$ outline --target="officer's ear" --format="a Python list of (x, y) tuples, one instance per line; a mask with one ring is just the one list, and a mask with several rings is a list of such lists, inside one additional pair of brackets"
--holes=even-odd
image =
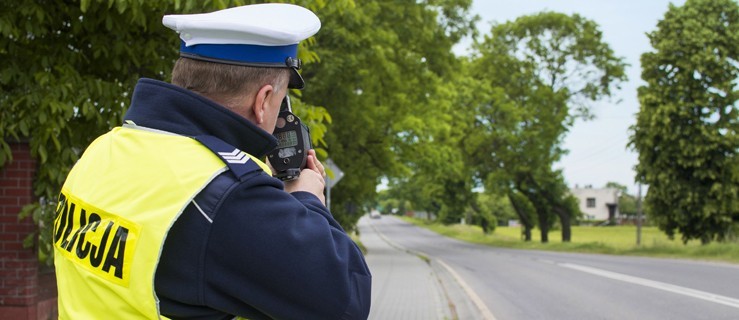
[(252, 113), (253, 111), (254, 118), (257, 125), (264, 123), (265, 119), (266, 110), (269, 106), (268, 103), (269, 99), (274, 92), (274, 87), (268, 84), (261, 87), (256, 94), (253, 108)]

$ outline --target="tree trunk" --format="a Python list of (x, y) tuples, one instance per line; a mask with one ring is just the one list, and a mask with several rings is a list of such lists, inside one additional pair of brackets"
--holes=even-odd
[(541, 202), (548, 200), (541, 198), (541, 195), (531, 193), (526, 191), (519, 188), (519, 192), (525, 196), (533, 205), (535, 210), (538, 217), (538, 225), (540, 230), (541, 238), (541, 243), (548, 243), (549, 219), (549, 214), (546, 203)]
[(562, 242), (571, 242), (571, 226), (570, 215), (568, 211), (562, 208), (558, 207), (554, 211), (559, 215), (562, 231)]
[(548, 229), (549, 225), (548, 220), (548, 213), (537, 210), (537, 213), (539, 217), (539, 227), (541, 235), (541, 242), (544, 243), (548, 243)]
[[(557, 199), (550, 193), (543, 189), (541, 195), (548, 204), (559, 218), (560, 220), (562, 231), (562, 242), (571, 242), (571, 213), (566, 207), (561, 205), (561, 199)], [(544, 215), (549, 216), (545, 213), (539, 213)], [(547, 241), (542, 240), (543, 243)], [(548, 223), (547, 226), (548, 229)]]
[(481, 223), (480, 221), (481, 227), (482, 229), (484, 234), (488, 234), (489, 232), (489, 224), (488, 220), (484, 217), (481, 217)]
[(508, 196), (510, 202), (517, 214), (521, 222), (522, 230), (522, 234), (524, 238), (524, 241), (531, 241), (531, 230), (533, 226), (531, 221), (524, 210), (509, 193)]
[(472, 201), (471, 205), (470, 206), (472, 210), (474, 215), (480, 217), (480, 224), (484, 234), (488, 234), (489, 232), (489, 223), (488, 219), (484, 216), (483, 217), (482, 211), (478, 205), (476, 201)]

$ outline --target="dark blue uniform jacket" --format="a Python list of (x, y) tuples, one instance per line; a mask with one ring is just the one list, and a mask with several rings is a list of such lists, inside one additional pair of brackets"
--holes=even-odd
[[(239, 178), (231, 170), (220, 174), (188, 206), (172, 227), (165, 241), (155, 278), (155, 289), (160, 301), (161, 314), (172, 318), (197, 319), (229, 319), (236, 315), (254, 319), (365, 319), (369, 315), (371, 275), (360, 251), (316, 196), (307, 192), (286, 193), (281, 182), (259, 169)], [(141, 79), (135, 89), (131, 106), (124, 119), (137, 125), (188, 136), (213, 136), (260, 159), (276, 146), (276, 139), (247, 120), (214, 102), (187, 90), (157, 80)], [(188, 165), (184, 158), (181, 165)]]

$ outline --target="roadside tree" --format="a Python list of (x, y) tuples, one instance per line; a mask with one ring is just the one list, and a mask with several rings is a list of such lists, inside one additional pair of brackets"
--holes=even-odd
[(652, 220), (671, 238), (679, 231), (684, 242), (698, 238), (704, 245), (714, 240), (723, 241), (736, 236), (732, 231), (739, 223), (739, 122), (739, 81), (739, 5), (733, 0), (688, 0), (682, 7), (671, 5), (664, 17), (657, 25), (657, 29), (647, 35), (655, 51), (644, 53), (641, 58), (642, 78), (647, 84), (639, 88), (638, 95), (641, 106), (636, 123), (632, 128), (631, 145), (640, 154), (637, 167), (637, 180), (649, 186), (644, 205)]
[(478, 124), (485, 128), (489, 143), (480, 145), (477, 162), (481, 177), (486, 177), (489, 188), (498, 189), (508, 194), (524, 226), (532, 224), (532, 218), (522, 203), (529, 203), (535, 210), (542, 241), (547, 243), (549, 226), (554, 223), (550, 216), (557, 216), (562, 226), (562, 241), (571, 241), (571, 222), (579, 216), (576, 200), (570, 196), (561, 171), (552, 168), (566, 151), (562, 146), (563, 139), (576, 118), (589, 119), (591, 103), (610, 96), (626, 78), (624, 71), (625, 64), (602, 39), (602, 34), (596, 23), (576, 14), (572, 15), (550, 12), (543, 12), (494, 26), (483, 42), (476, 45), (472, 71), (473, 77), (487, 83), (490, 100), (480, 101), (474, 106), (480, 120)]

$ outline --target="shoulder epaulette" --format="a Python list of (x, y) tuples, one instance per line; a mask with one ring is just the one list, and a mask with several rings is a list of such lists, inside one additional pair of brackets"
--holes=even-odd
[(249, 154), (231, 145), (216, 137), (207, 135), (200, 135), (192, 137), (198, 141), (209, 149), (223, 161), (238, 179), (240, 179), (249, 173), (257, 171), (263, 171), (261, 167), (255, 162)]

